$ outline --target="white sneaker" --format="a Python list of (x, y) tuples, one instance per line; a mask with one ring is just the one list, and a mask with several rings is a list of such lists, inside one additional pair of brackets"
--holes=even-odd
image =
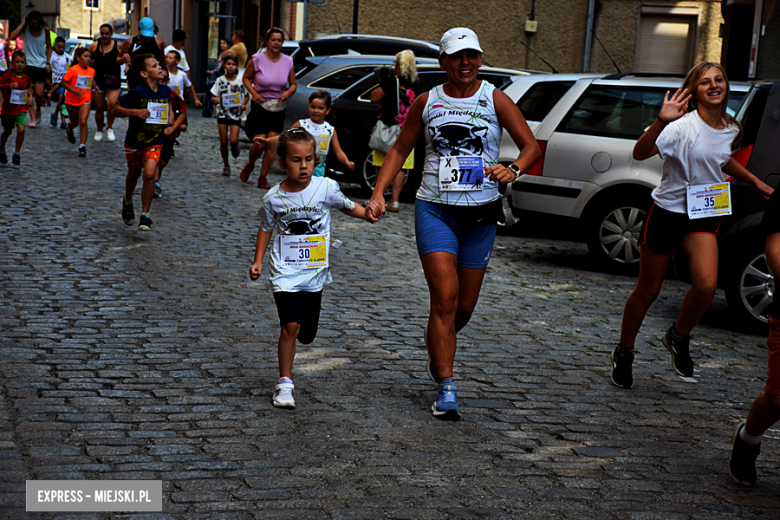
[(294, 386), (292, 383), (281, 383), (276, 385), (273, 400), (273, 405), (276, 407), (291, 408), (295, 408), (295, 402), (292, 393)]
[(103, 137), (103, 133), (101, 132), (97, 132), (94, 137), (94, 139), (97, 143), (98, 142), (102, 141)]
[(116, 138), (114, 133), (113, 129), (107, 129), (106, 136), (107, 141), (112, 142), (114, 142)]

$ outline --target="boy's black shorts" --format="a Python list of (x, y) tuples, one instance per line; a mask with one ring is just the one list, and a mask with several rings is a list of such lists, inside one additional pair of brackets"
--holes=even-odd
[(721, 217), (714, 217), (694, 219), (689, 219), (687, 213), (677, 213), (668, 211), (653, 203), (644, 221), (638, 245), (643, 247), (653, 254), (661, 256), (669, 255), (679, 248), (684, 237), (689, 234), (708, 234), (717, 236), (721, 221)]
[(300, 330), (298, 336), (298, 341), (304, 344), (311, 343), (316, 336), (318, 325), (321, 306), (322, 290), (315, 292), (274, 292), (273, 294), (277, 307), (281, 327), (289, 323), (300, 323)]
[(171, 158), (175, 156), (174, 145), (175, 139), (170, 139), (166, 138), (163, 145), (160, 157), (160, 161), (168, 163)]

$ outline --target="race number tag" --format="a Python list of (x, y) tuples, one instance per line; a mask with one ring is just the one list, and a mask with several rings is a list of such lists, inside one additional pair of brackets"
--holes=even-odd
[(442, 191), (482, 191), (484, 183), (484, 169), (483, 158), (479, 156), (447, 156), (440, 158), (439, 175), (439, 189)]
[(26, 105), (28, 102), (28, 90), (22, 90), (12, 89), (11, 92), (10, 103), (18, 105)]
[(7, 64), (7, 60), (4, 58), (0, 58), (0, 70), (4, 71), (7, 70), (8, 65)]
[(300, 269), (308, 269), (328, 267), (328, 255), (327, 240), (325, 235), (281, 235), (281, 257), (282, 261), (285, 266)]
[(222, 94), (222, 103), (224, 108), (230, 108), (237, 107), (241, 105), (241, 94), (237, 92), (238, 93), (232, 93)]
[(167, 125), (169, 116), (168, 114), (169, 106), (167, 103), (155, 103), (149, 102), (147, 108), (150, 112), (150, 116), (146, 119), (146, 123), (153, 124), (158, 124)]
[(79, 75), (76, 82), (75, 87), (81, 89), (92, 89), (92, 84), (93, 79), (91, 76)]
[(328, 151), (330, 139), (331, 136), (328, 134), (320, 134), (315, 136), (315, 139), (318, 143), (318, 151), (320, 154), (324, 154)]
[(687, 186), (687, 201), (688, 215), (689, 219), (705, 218), (715, 216), (730, 215), (732, 212), (731, 208), (730, 183), (719, 183), (721, 184)]
[(175, 85), (173, 88), (174, 92), (180, 97), (182, 97), (182, 86), (180, 85)]

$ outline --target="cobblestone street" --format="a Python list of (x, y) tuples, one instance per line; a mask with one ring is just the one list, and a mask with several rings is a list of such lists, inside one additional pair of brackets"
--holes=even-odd
[[(135, 191), (136, 225), (126, 228), (119, 214), (126, 170), (122, 143), (127, 121), (117, 120), (117, 142), (94, 143), (92, 120), (86, 160), (48, 120), (52, 109), (45, 109), (42, 128), (28, 129), (20, 168), (0, 168), (4, 229), (0, 243), (0, 518), (182, 520), (517, 518), (663, 520), (725, 518), (742, 520), (780, 518), (780, 431), (767, 431), (759, 462), (756, 488), (737, 487), (726, 471), (733, 430), (763, 388), (766, 372), (766, 337), (735, 330), (721, 290), (695, 333), (691, 349), (697, 372), (692, 380), (676, 376), (660, 338), (675, 318), (688, 285), (669, 279), (640, 332), (632, 391), (611, 385), (609, 354), (617, 340), (623, 306), (636, 278), (593, 269), (585, 244), (539, 237), (533, 221), (498, 237), (474, 319), (459, 337), (455, 375), (463, 421), (455, 423), (435, 420), (430, 411), (437, 387), (426, 375), (423, 334), (428, 308), (427, 290), (415, 246), (412, 204), (374, 226), (333, 211), (333, 237), (345, 243), (330, 257), (334, 282), (325, 288), (319, 336), (311, 346), (299, 345), (294, 367), (296, 410), (275, 409), (270, 400), (278, 375), (276, 346), (280, 327), (266, 271), (257, 283), (248, 279), (259, 221), (254, 216), (264, 192), (237, 179), (249, 149), (244, 142), (230, 178), (222, 178), (216, 122), (191, 110), (190, 128), (163, 178), (163, 197), (152, 204), (153, 230), (139, 233), (140, 190)], [(25, 513), (26, 479), (162, 479), (163, 513)], [(365, 198), (356, 188), (344, 190), (354, 201)], [(271, 185), (283, 180), (280, 174), (270, 175)]]

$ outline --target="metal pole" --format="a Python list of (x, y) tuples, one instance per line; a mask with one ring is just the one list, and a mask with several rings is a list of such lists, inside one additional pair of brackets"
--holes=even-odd
[(353, 16), (352, 33), (357, 35), (358, 31), (358, 24), (359, 4), (359, 0), (354, 0), (353, 5)]
[(585, 43), (583, 58), (582, 72), (589, 72), (589, 64), (591, 56), (592, 44), (592, 33), (595, 9), (595, 0), (589, 0), (588, 5), (588, 10), (586, 26)]

